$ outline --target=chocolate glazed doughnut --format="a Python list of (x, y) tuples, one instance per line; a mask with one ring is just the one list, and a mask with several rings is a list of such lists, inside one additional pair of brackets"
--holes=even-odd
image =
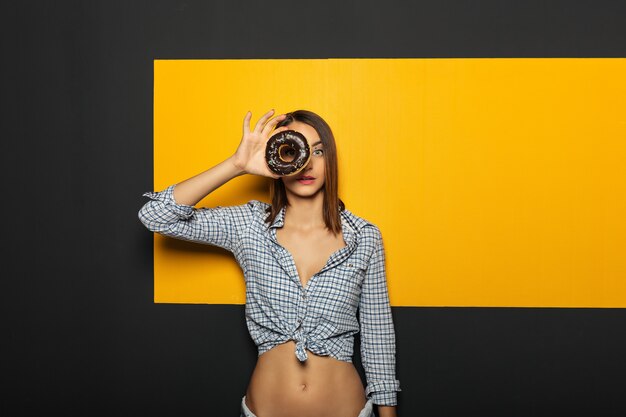
[(310, 147), (304, 135), (294, 130), (284, 130), (270, 137), (266, 145), (265, 158), (269, 169), (276, 174), (286, 176), (294, 175), (301, 171), (309, 161), (311, 154)]

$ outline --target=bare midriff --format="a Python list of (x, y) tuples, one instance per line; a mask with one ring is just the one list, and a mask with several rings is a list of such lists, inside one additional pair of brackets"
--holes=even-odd
[(338, 360), (330, 356), (318, 356), (307, 350), (308, 359), (301, 363), (295, 355), (295, 341), (288, 341), (265, 352), (259, 357), (246, 392), (246, 405), (258, 417), (321, 417), (357, 417), (366, 403), (365, 390), (360, 377), (353, 363)]

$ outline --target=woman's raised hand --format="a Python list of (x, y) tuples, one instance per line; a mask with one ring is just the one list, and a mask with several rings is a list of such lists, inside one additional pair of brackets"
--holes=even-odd
[(265, 158), (265, 150), (267, 142), (270, 136), (284, 130), (289, 128), (285, 126), (281, 127), (273, 131), (274, 127), (281, 121), (285, 119), (286, 115), (282, 114), (269, 120), (274, 112), (273, 108), (262, 116), (256, 124), (254, 130), (250, 130), (251, 111), (247, 111), (243, 125), (243, 137), (233, 157), (236, 166), (246, 173), (259, 175), (274, 178), (280, 178), (280, 175), (274, 173), (268, 167)]

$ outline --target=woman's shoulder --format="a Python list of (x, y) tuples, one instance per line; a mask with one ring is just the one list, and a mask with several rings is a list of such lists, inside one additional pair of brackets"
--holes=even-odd
[(270, 204), (259, 200), (253, 199), (247, 202), (251, 207), (258, 208), (262, 208), (262, 209), (266, 208), (270, 206)]
[(259, 200), (253, 199), (251, 200), (250, 200), (246, 203), (249, 208), (258, 215), (261, 215), (266, 213), (268, 208), (271, 206), (270, 204)]
[(381, 232), (379, 228), (376, 224), (369, 220), (354, 213), (345, 207), (342, 212), (342, 216), (348, 223), (359, 235), (371, 237), (379, 239), (381, 236)]

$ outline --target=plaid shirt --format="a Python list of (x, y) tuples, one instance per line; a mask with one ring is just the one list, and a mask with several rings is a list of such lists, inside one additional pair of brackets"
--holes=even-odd
[(142, 195), (151, 198), (138, 212), (139, 219), (151, 231), (175, 238), (218, 246), (232, 252), (242, 269), (246, 285), (245, 317), (251, 337), (257, 346), (259, 355), (279, 344), (293, 339), (296, 343), (295, 354), (300, 361), (307, 361), (307, 350), (321, 356), (329, 355), (341, 361), (352, 362), (354, 335), (360, 332), (362, 362), (367, 381), (365, 395), (378, 405), (397, 405), (397, 391), (401, 391), (395, 372), (395, 334), (387, 288), (383, 241), (379, 228), (345, 209), (341, 213), (343, 235), (347, 246), (333, 253), (323, 268), (309, 279), (304, 287), (300, 281), (293, 257), (276, 239), (276, 229), (283, 226), (285, 208), (281, 210), (270, 226), (264, 221), (269, 204), (254, 199), (242, 205), (209, 208), (178, 204), (173, 197), (174, 184), (159, 192), (147, 192)]

